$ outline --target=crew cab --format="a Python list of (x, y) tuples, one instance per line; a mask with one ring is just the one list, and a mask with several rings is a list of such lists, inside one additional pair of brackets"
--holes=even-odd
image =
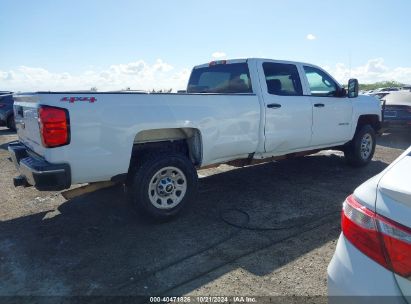
[(315, 153), (323, 149), (338, 149), (344, 151), (348, 163), (355, 166), (364, 166), (372, 159), (375, 148), (375, 138), (381, 123), (381, 106), (376, 98), (368, 96), (358, 96), (358, 80), (350, 79), (347, 91), (328, 73), (315, 65), (296, 62), (252, 58), (248, 59), (216, 61), (193, 67), (186, 92), (166, 94), (127, 91), (111, 92), (39, 92), (14, 95), (15, 103), (14, 109), (18, 136), (18, 141), (9, 145), (9, 151), (21, 175), (14, 180), (16, 185), (32, 185), (41, 190), (62, 190), (79, 183), (114, 182), (124, 183), (128, 197), (142, 211), (158, 219), (164, 219), (174, 216), (195, 196), (197, 189), (197, 169), (227, 163), (237, 166), (242, 166), (289, 157)]

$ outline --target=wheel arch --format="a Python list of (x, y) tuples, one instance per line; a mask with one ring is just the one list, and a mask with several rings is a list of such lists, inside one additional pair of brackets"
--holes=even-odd
[(378, 115), (374, 114), (366, 114), (364, 115), (360, 115), (358, 118), (357, 122), (356, 131), (358, 131), (360, 127), (368, 124), (369, 125), (373, 128), (376, 133), (378, 133), (381, 128), (381, 122)]
[(161, 151), (170, 151), (183, 153), (188, 157), (195, 166), (200, 166), (202, 161), (202, 149), (203, 151), (201, 132), (195, 128), (166, 128), (162, 129), (155, 129), (143, 130), (135, 135), (133, 143), (133, 148), (130, 163), (130, 165), (133, 165), (133, 159), (139, 158), (139, 155), (150, 152)]

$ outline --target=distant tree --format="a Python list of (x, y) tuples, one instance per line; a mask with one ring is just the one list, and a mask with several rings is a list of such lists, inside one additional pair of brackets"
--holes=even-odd
[(360, 84), (359, 87), (360, 90), (366, 90), (364, 91), (379, 89), (377, 88), (394, 87), (403, 87), (404, 85), (405, 84), (395, 81), (381, 81), (383, 82), (379, 82), (368, 84)]
[(160, 90), (156, 89), (153, 89), (149, 92), (154, 93), (171, 93), (173, 89), (171, 88), (169, 89), (158, 89)]
[(95, 92), (99, 91), (98, 90), (97, 87), (92, 87), (91, 86), (90, 91)]

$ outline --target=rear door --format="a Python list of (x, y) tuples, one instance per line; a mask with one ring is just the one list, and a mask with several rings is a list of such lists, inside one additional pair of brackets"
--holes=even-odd
[(352, 99), (345, 97), (339, 97), (341, 88), (339, 84), (329, 75), (324, 71), (316, 67), (305, 65), (303, 67), (305, 76), (305, 80), (309, 89), (310, 100), (313, 111), (313, 131), (311, 147), (337, 144), (351, 140), (352, 120)]
[(311, 138), (312, 116), (312, 107), (309, 97), (304, 96), (303, 89), (297, 66), (291, 63), (278, 61), (265, 61), (258, 64), (258, 73), (260, 78), (261, 90), (265, 108), (265, 152), (290, 152), (294, 150), (303, 149), (310, 145)]

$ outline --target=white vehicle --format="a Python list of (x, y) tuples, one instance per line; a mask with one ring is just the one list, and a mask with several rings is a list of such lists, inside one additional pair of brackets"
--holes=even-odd
[[(386, 296), (391, 298), (381, 299), (381, 303), (410, 303), (411, 297), (411, 168), (411, 147), (381, 173), (366, 182), (356, 189), (353, 195), (349, 196), (343, 204), (342, 219), (342, 232), (338, 242), (336, 250), (328, 269), (328, 291), (330, 298), (330, 302), (368, 303), (364, 296), (373, 296), (367, 300), (371, 303), (379, 303), (375, 297), (380, 296)], [(341, 298), (337, 296), (346, 296)]]
[(105, 181), (124, 182), (135, 204), (154, 217), (163, 218), (175, 215), (196, 194), (198, 168), (225, 163), (241, 166), (274, 159), (313, 153), (323, 149), (342, 149), (350, 164), (359, 166), (367, 164), (372, 159), (375, 147), (375, 134), (380, 129), (381, 109), (379, 102), (374, 97), (358, 96), (358, 80), (350, 80), (348, 93), (327, 72), (311, 64), (261, 59), (218, 61), (194, 67), (187, 88), (187, 93), (173, 94), (154, 94), (137, 92), (40, 92), (15, 96), (15, 113), (19, 141), (9, 146), (12, 157), (21, 174), (15, 181), (15, 185), (33, 185), (40, 190), (61, 190), (79, 183), (92, 183)]

